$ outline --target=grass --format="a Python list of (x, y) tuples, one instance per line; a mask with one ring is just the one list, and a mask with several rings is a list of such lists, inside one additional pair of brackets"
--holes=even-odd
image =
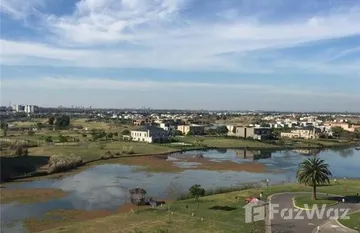
[[(312, 209), (315, 204), (319, 207), (323, 205), (328, 205), (326, 206), (338, 204), (336, 200), (331, 200), (326, 196), (320, 195), (318, 194), (317, 200), (313, 200), (311, 194), (310, 195), (298, 196), (294, 198), (295, 204), (296, 206), (301, 208)], [(308, 206), (305, 206), (306, 205)]]
[[(245, 147), (252, 148), (277, 148), (279, 147), (273, 144), (266, 143), (256, 140), (241, 139), (220, 137), (212, 137), (190, 136), (186, 136), (184, 137), (178, 137), (179, 141), (190, 143), (195, 145), (199, 144), (199, 146), (211, 147), (224, 148), (247, 148)], [(202, 141), (198, 143), (198, 139), (202, 140)]]
[(360, 232), (360, 212), (359, 212), (348, 215), (351, 218), (347, 219), (339, 219), (338, 221), (343, 225), (351, 229), (352, 229), (356, 230)]
[(145, 154), (166, 153), (174, 151), (176, 149), (160, 145), (154, 144), (141, 143), (124, 141), (116, 141), (112, 142), (108, 141), (103, 142), (99, 142), (79, 143), (75, 145), (63, 145), (45, 146), (30, 148), (29, 152), (33, 155), (43, 155), (64, 154), (68, 154), (72, 153), (82, 158), (84, 162), (100, 159), (107, 151), (109, 151), (114, 154), (123, 152), (125, 150), (132, 150), (133, 154)]
[[(160, 229), (167, 230), (172, 233), (191, 232), (205, 233), (210, 232), (256, 232), (260, 233), (265, 232), (264, 222), (258, 222), (254, 224), (247, 224), (244, 222), (245, 216), (245, 212), (243, 208), (245, 204), (245, 198), (259, 195), (262, 191), (265, 197), (278, 192), (305, 191), (311, 192), (311, 187), (307, 187), (299, 184), (288, 184), (261, 188), (256, 188), (208, 196), (200, 198), (200, 204), (198, 210), (196, 200), (190, 199), (175, 201), (167, 205), (154, 209), (147, 207), (140, 207), (137, 213), (124, 212), (104, 217), (96, 218), (78, 222), (74, 222), (74, 220), (65, 221), (59, 220), (55, 225), (53, 221), (48, 227), (55, 227), (44, 231), (42, 233), (65, 232), (107, 232), (112, 233), (118, 232), (121, 225), (121, 232), (143, 232), (150, 233), (155, 232)], [(318, 192), (346, 195), (353, 195), (360, 191), (360, 180), (342, 180), (333, 185), (318, 187)], [(37, 225), (33, 221), (31, 226)], [(170, 211), (166, 211), (169, 206)], [(42, 221), (38, 224), (44, 224)]]

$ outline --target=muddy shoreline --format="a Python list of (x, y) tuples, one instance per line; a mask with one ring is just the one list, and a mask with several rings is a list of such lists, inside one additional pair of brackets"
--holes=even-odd
[(135, 154), (123, 156), (113, 156), (110, 158), (103, 158), (92, 160), (87, 161), (83, 163), (78, 167), (70, 170), (57, 173), (49, 174), (45, 171), (37, 171), (19, 176), (9, 178), (1, 181), (1, 185), (8, 182), (27, 180), (25, 179), (41, 177), (48, 178), (55, 177), (71, 174), (74, 172), (92, 167), (98, 165), (98, 162), (106, 162), (119, 159), (124, 159), (136, 157), (157, 156), (169, 155), (173, 154), (182, 153), (190, 151), (194, 151), (219, 150), (223, 149), (236, 150), (255, 150), (278, 151), (282, 151), (300, 149), (317, 149), (321, 150), (332, 149), (344, 149), (357, 147), (359, 143), (354, 143), (352, 144), (337, 145), (325, 146), (304, 146), (298, 147), (290, 146), (272, 147), (274, 146), (264, 147), (205, 147), (207, 146), (199, 147), (188, 148), (177, 150), (172, 151), (174, 152), (153, 153), (139, 154)]

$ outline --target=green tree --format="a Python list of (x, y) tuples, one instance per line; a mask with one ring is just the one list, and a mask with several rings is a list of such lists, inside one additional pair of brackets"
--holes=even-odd
[(124, 129), (121, 134), (124, 135), (130, 135), (130, 131), (128, 129)]
[(70, 117), (66, 115), (61, 115), (56, 118), (55, 125), (57, 129), (63, 129), (67, 128), (70, 124)]
[(48, 119), (48, 124), (50, 125), (54, 125), (55, 119), (53, 116), (50, 116)]
[(44, 128), (43, 127), (43, 124), (40, 122), (37, 123), (37, 128), (40, 129)]
[(52, 136), (48, 136), (45, 138), (45, 142), (49, 142), (48, 143), (53, 141), (52, 138)]
[(8, 129), (8, 125), (7, 122), (3, 121), (1, 121), (0, 126), (0, 127), (3, 131), (3, 136), (7, 136)]
[(338, 126), (334, 127), (332, 127), (331, 130), (333, 132), (334, 136), (338, 137), (342, 136), (341, 135), (344, 131), (344, 129), (342, 127)]
[(228, 132), (228, 130), (226, 126), (219, 126), (219, 128), (218, 126), (216, 130), (218, 134), (227, 134)]
[(313, 187), (312, 200), (316, 200), (317, 196), (316, 195), (316, 189), (317, 185), (326, 184), (330, 183), (330, 176), (332, 176), (332, 174), (330, 170), (329, 169), (329, 165), (325, 163), (325, 161), (319, 158), (310, 158), (306, 160), (299, 164), (299, 168), (297, 172), (297, 178), (299, 182)]
[(67, 142), (68, 141), (66, 136), (64, 136), (60, 134), (58, 137), (59, 138), (59, 142), (62, 143)]
[(195, 198), (195, 199), (197, 202), (197, 208), (199, 208), (199, 198), (205, 196), (205, 189), (201, 188), (201, 185), (197, 184), (196, 184), (192, 186), (191, 186), (189, 190), (190, 197)]
[(360, 138), (360, 128), (356, 128), (354, 132), (355, 138)]
[(112, 139), (114, 134), (110, 132), (111, 133), (108, 133), (106, 137), (108, 138), (106, 139)]

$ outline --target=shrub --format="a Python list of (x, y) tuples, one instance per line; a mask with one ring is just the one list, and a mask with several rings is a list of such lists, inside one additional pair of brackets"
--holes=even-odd
[(124, 135), (130, 135), (130, 131), (128, 129), (124, 129), (126, 130), (123, 130), (121, 134)]
[(62, 155), (53, 155), (50, 157), (48, 169), (48, 174), (64, 171), (72, 169), (77, 167), (81, 165), (82, 163), (83, 162), (81, 157), (79, 156), (73, 155), (75, 154), (66, 155), (60, 154)]
[(17, 156), (28, 156), (28, 148), (24, 145), (18, 145), (16, 149), (15, 154)]
[(133, 147), (131, 146), (123, 146), (121, 153), (124, 154), (133, 154), (136, 152), (133, 151)]
[(111, 150), (110, 152), (109, 150), (105, 152), (104, 155), (101, 156), (101, 159), (106, 159), (113, 158), (114, 157), (112, 153), (111, 154)]

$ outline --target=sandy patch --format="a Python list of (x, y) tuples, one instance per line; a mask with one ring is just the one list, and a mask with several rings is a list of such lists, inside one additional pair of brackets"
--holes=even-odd
[(3, 205), (3, 203), (8, 203), (16, 201), (22, 203), (28, 203), (45, 202), (51, 199), (64, 197), (68, 193), (64, 191), (59, 189), (54, 189), (48, 188), (46, 189), (3, 189), (1, 190), (0, 201)]
[(160, 172), (180, 172), (185, 170), (188, 168), (176, 166), (180, 162), (184, 164), (189, 163), (191, 169), (198, 170), (226, 171), (243, 171), (261, 173), (265, 173), (265, 165), (263, 164), (251, 162), (240, 163), (236, 163), (231, 161), (213, 161), (205, 158), (183, 157), (176, 157), (176, 160), (170, 159), (169, 161), (167, 155), (162, 156), (147, 156), (139, 157), (123, 158), (117, 162), (125, 165), (140, 166), (147, 171)]

